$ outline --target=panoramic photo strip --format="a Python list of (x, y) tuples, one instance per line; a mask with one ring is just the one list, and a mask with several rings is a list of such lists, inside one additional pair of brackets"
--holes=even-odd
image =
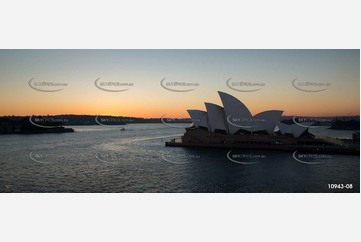
[(0, 53), (0, 193), (336, 193), (360, 193), (360, 49), (354, 49), (189, 49), (17, 49), (2, 49)]

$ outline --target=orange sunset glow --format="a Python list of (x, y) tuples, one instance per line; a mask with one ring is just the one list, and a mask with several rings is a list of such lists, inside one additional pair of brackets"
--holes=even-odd
[[(163, 115), (175, 118), (188, 118), (187, 109), (196, 109), (205, 110), (204, 101), (222, 105), (216, 91), (227, 92), (245, 103), (253, 114), (272, 109), (283, 110), (285, 115), (320, 116), (336, 116), (359, 115), (360, 106), (359, 101), (359, 50), (353, 50), (2, 50), (0, 52), (1, 116), (12, 115), (45, 115), (70, 114), (107, 115), (152, 118), (157, 118)], [(102, 82), (124, 82), (133, 84), (126, 91), (114, 91), (117, 87), (107, 87), (113, 91), (100, 90), (95, 83), (98, 78)], [(230, 88), (226, 80), (230, 78), (238, 83), (263, 83), (259, 91), (235, 90)], [(299, 91), (291, 82), (296, 78), (301, 82), (328, 83), (326, 90), (317, 91), (315, 87), (308, 87), (310, 91)], [(168, 90), (160, 84), (164, 77), (167, 83), (176, 82), (196, 83), (194, 90), (179, 92), (187, 87), (177, 86), (173, 87), (174, 91)], [(52, 87), (41, 87), (46, 91), (36, 90), (31, 85), (44, 82), (66, 83), (65, 87), (58, 91), (48, 92)]]

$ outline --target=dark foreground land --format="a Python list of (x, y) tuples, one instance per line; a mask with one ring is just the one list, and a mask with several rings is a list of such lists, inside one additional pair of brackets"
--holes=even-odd
[(61, 127), (62, 123), (58, 122), (44, 122), (38, 125), (35, 125), (30, 122), (29, 117), (25, 117), (21, 118), (0, 118), (0, 134), (29, 134), (52, 133), (57, 133), (74, 132), (74, 129), (70, 128), (66, 128), (62, 126)]

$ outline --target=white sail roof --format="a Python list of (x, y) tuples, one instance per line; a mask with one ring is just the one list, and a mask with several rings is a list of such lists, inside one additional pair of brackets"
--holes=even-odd
[(206, 108), (207, 110), (209, 125), (209, 129), (212, 133), (213, 132), (216, 130), (223, 130), (227, 132), (227, 125), (225, 119), (224, 111), (223, 107), (220, 106), (212, 103), (205, 103)]
[(251, 113), (245, 105), (239, 100), (233, 96), (229, 94), (222, 92), (218, 91), (221, 100), (224, 107), (225, 117), (227, 121), (227, 124), (228, 130), (230, 134), (235, 134), (238, 130), (253, 126), (251, 122), (249, 121), (253, 118)]
[(287, 125), (279, 122), (282, 115), (283, 111), (279, 110), (270, 110), (259, 113), (253, 116), (249, 110), (240, 100), (229, 94), (218, 91), (220, 98), (224, 107), (211, 103), (205, 103), (207, 112), (199, 110), (187, 110), (193, 121), (195, 127), (206, 127), (210, 132), (214, 132), (216, 130), (222, 130), (229, 134), (234, 134), (241, 130), (246, 130), (252, 132), (261, 131), (265, 131), (269, 134), (273, 134), (276, 128), (283, 134), (291, 134), (297, 138), (305, 132), (312, 123), (304, 124), (304, 127), (296, 124)]
[(270, 111), (266, 111), (259, 113), (253, 117), (253, 125), (256, 126), (253, 131), (259, 131), (263, 130), (267, 131), (268, 134), (272, 134), (274, 131), (276, 126), (280, 119), (282, 115), (283, 111), (279, 110), (268, 110)]
[[(303, 134), (308, 128), (306, 127), (307, 126), (303, 127), (299, 125), (295, 124), (290, 125), (282, 123), (278, 123), (277, 125), (280, 130), (281, 133), (284, 134), (292, 134), (293, 136), (293, 137), (297, 138)], [(314, 123), (305, 123), (305, 125), (308, 125), (310, 126)]]
[(208, 118), (207, 113), (206, 111), (198, 110), (187, 110), (192, 120), (194, 126), (197, 127), (202, 127), (209, 128), (208, 125)]

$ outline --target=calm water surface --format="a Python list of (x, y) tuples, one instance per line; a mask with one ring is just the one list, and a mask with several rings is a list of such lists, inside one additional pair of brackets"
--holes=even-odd
[[(300, 159), (305, 163), (295, 160), (293, 152), (285, 152), (248, 150), (198, 149), (165, 147), (163, 143), (184, 133), (184, 129), (168, 127), (162, 124), (133, 124), (124, 126), (126, 130), (121, 132), (119, 128), (110, 128), (98, 126), (75, 126), (76, 133), (24, 135), (0, 135), (0, 192), (360, 192), (360, 156), (304, 154)], [(351, 138), (353, 131), (338, 131), (321, 128), (313, 131), (316, 135), (343, 138)], [(343, 184), (344, 188), (330, 189), (328, 184)]]

